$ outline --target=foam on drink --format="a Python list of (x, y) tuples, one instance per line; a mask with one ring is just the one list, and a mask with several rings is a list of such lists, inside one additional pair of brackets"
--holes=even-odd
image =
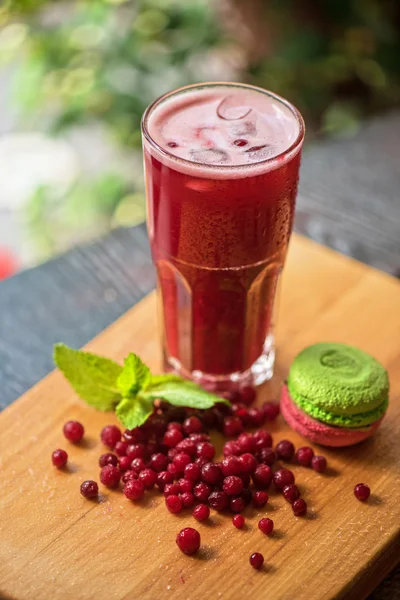
[(194, 170), (216, 168), (222, 176), (220, 167), (232, 167), (227, 170), (230, 176), (235, 176), (236, 166), (239, 172), (248, 167), (258, 165), (262, 170), (274, 168), (273, 159), (280, 157), (291, 147), (299, 136), (300, 124), (297, 115), (282, 101), (264, 92), (249, 88), (226, 86), (222, 84), (188, 91), (177, 95), (173, 94), (154, 107), (147, 124), (150, 137), (167, 153), (177, 158), (175, 169), (187, 171), (191, 169), (190, 165), (184, 163), (178, 159), (192, 162)]

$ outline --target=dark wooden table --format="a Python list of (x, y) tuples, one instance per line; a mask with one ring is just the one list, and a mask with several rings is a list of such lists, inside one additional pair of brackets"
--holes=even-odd
[[(11, 403), (52, 369), (52, 345), (59, 340), (78, 348), (83, 345), (137, 302), (154, 287), (154, 275), (144, 225), (131, 229), (117, 230), (98, 242), (74, 249), (62, 256), (0, 283), (0, 409)], [(352, 139), (337, 141), (322, 141), (307, 148), (304, 153), (295, 228), (299, 232), (339, 251), (400, 277), (400, 111), (369, 121)], [(378, 587), (370, 600), (400, 599), (400, 567)]]

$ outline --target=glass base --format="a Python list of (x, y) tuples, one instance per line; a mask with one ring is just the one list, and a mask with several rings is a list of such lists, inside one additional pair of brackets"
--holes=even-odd
[(237, 372), (221, 375), (215, 375), (203, 372), (198, 370), (192, 371), (187, 370), (177, 358), (164, 354), (164, 367), (165, 371), (175, 373), (180, 376), (194, 381), (209, 391), (221, 392), (226, 391), (235, 391), (245, 386), (257, 386), (272, 378), (275, 359), (275, 353), (274, 338), (272, 334), (269, 334), (264, 345), (263, 352), (260, 356), (249, 369), (243, 372)]

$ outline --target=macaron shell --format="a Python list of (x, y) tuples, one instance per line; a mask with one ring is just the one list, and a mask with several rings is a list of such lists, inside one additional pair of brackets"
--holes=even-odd
[(281, 392), (281, 412), (288, 425), (299, 434), (318, 444), (333, 447), (341, 447), (350, 446), (361, 442), (371, 437), (378, 428), (381, 422), (383, 417), (367, 427), (347, 429), (349, 428), (333, 427), (314, 419), (301, 410), (293, 401), (290, 395), (287, 385), (283, 385)]
[[(289, 372), (288, 383), (292, 399), (306, 412), (315, 418), (334, 423), (329, 416), (350, 417), (357, 415), (361, 417), (352, 426), (364, 426), (380, 418), (386, 409), (388, 399), (389, 385), (387, 372), (381, 364), (370, 355), (357, 348), (348, 345), (335, 343), (318, 343), (306, 348), (294, 359)], [(351, 427), (351, 421), (342, 424), (340, 421), (334, 425), (345, 425)], [(325, 420), (323, 413), (327, 415)]]

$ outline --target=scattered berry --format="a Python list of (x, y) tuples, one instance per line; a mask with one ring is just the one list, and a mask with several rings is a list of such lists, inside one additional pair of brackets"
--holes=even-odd
[(98, 483), (92, 480), (87, 480), (83, 482), (82, 483), (80, 487), (80, 492), (82, 496), (89, 499), (94, 498), (98, 496)]
[(233, 437), (239, 434), (243, 431), (243, 424), (241, 420), (235, 416), (225, 418), (223, 428), (223, 432), (225, 436), (229, 437)]
[(232, 519), (233, 524), (237, 529), (241, 529), (244, 527), (245, 523), (245, 518), (240, 514), (235, 514)]
[(186, 466), (192, 462), (190, 455), (185, 452), (180, 452), (175, 456), (173, 460), (173, 464), (176, 468), (177, 472), (182, 473), (184, 472)]
[(276, 459), (276, 455), (272, 448), (266, 447), (267, 448), (262, 448), (259, 452), (259, 461), (269, 466), (271, 466), (275, 463)]
[(182, 506), (185, 508), (189, 508), (193, 506), (195, 502), (195, 498), (192, 492), (184, 492), (181, 496)]
[(126, 452), (129, 444), (125, 441), (118, 441), (115, 445), (114, 450), (117, 455), (117, 456), (121, 457), (122, 456), (126, 456)]
[(131, 466), (131, 462), (132, 462), (130, 458), (126, 456), (121, 456), (119, 462), (119, 467), (120, 471), (125, 471), (129, 470)]
[[(136, 473), (140, 473), (147, 466), (143, 458), (139, 457), (134, 459), (131, 462), (131, 469), (135, 471)], [(121, 467), (121, 463), (125, 463), (125, 459), (132, 460), (128, 457), (121, 457), (120, 462), (120, 469)]]
[(228, 507), (229, 501), (229, 496), (223, 491), (214, 491), (209, 495), (208, 500), (210, 506), (215, 510), (219, 512), (223, 510)]
[(80, 422), (76, 421), (68, 421), (63, 428), (63, 433), (67, 440), (73, 443), (79, 443), (83, 437), (84, 433), (84, 428)]
[(271, 519), (267, 518), (261, 518), (258, 523), (258, 527), (264, 534), (268, 535), (272, 532), (274, 527), (274, 523)]
[(309, 467), (311, 464), (312, 459), (314, 456), (314, 452), (312, 448), (305, 446), (307, 447), (301, 447), (297, 450), (296, 455), (296, 459), (297, 463), (303, 466)]
[(158, 473), (157, 478), (157, 485), (161, 492), (162, 491), (163, 491), (166, 484), (169, 484), (173, 482), (173, 477), (171, 473), (167, 471), (163, 471)]
[(189, 435), (193, 433), (199, 433), (202, 431), (203, 425), (202, 427), (202, 422), (197, 417), (193, 416), (186, 419), (183, 424), (183, 429), (186, 435)]
[(189, 463), (189, 464), (185, 466), (184, 473), (184, 478), (194, 482), (198, 482), (201, 478), (201, 474), (202, 474), (201, 468), (198, 464), (194, 463)]
[(326, 471), (327, 467), (327, 462), (325, 457), (321, 456), (314, 456), (312, 459), (311, 464), (312, 468), (319, 473), (322, 473)]
[(163, 442), (166, 446), (170, 448), (174, 448), (177, 444), (183, 440), (183, 435), (179, 429), (174, 428), (174, 429), (167, 430), (163, 438)]
[(264, 491), (260, 490), (254, 492), (252, 498), (253, 503), (254, 507), (259, 508), (263, 507), (268, 501), (269, 497), (267, 493)]
[(241, 497), (231, 498), (230, 501), (230, 510), (235, 513), (242, 513), (246, 505), (245, 500), (240, 496)]
[(119, 428), (115, 425), (108, 425), (102, 429), (100, 436), (103, 444), (111, 449), (114, 449), (116, 445), (121, 439), (121, 432)]
[(153, 488), (157, 480), (157, 473), (153, 470), (150, 468), (146, 468), (141, 471), (140, 472), (138, 476), (138, 480), (142, 482), (145, 488), (145, 489), (149, 490)]
[(165, 500), (165, 504), (169, 511), (170, 512), (174, 514), (180, 513), (182, 509), (182, 501), (180, 497), (175, 494), (171, 494), (171, 495), (166, 497)]
[(197, 444), (196, 452), (198, 457), (206, 459), (207, 461), (211, 461), (214, 458), (215, 454), (215, 448), (213, 444), (209, 442), (205, 441), (204, 441)]
[(131, 479), (125, 483), (123, 490), (124, 495), (127, 499), (136, 501), (142, 499), (145, 493), (145, 489), (143, 484), (140, 480)]
[(100, 479), (101, 483), (107, 487), (112, 488), (116, 488), (118, 485), (120, 480), (121, 474), (118, 468), (112, 465), (105, 465), (101, 470), (100, 475)]
[(307, 505), (305, 501), (301, 498), (300, 498), (296, 500), (295, 500), (292, 505), (292, 509), (295, 516), (302, 516), (306, 514), (307, 510)]
[(249, 561), (251, 566), (256, 569), (258, 570), (262, 568), (264, 562), (264, 558), (262, 554), (257, 552), (254, 552), (250, 557)]
[(110, 464), (114, 466), (117, 466), (119, 461), (118, 462), (118, 457), (112, 453), (108, 452), (101, 455), (99, 459), (99, 466), (102, 467), (107, 466), (105, 465)]
[(281, 490), (288, 485), (293, 484), (295, 481), (294, 474), (289, 469), (282, 468), (275, 472), (273, 479), (274, 485), (277, 489)]
[(295, 484), (290, 484), (286, 486), (282, 490), (284, 498), (291, 504), (299, 498), (300, 498), (300, 492), (298, 488)]
[(259, 430), (254, 433), (253, 439), (254, 437), (255, 445), (257, 450), (260, 450), (264, 448), (270, 448), (272, 445), (272, 438), (270, 434), (265, 430)]
[(240, 475), (242, 471), (242, 464), (238, 456), (226, 456), (223, 460), (221, 464), (221, 468), (222, 472), (225, 477), (232, 475)]
[(224, 479), (223, 484), (223, 491), (227, 493), (228, 495), (233, 496), (239, 495), (243, 490), (243, 482), (241, 478), (237, 476), (229, 476)]
[(163, 471), (167, 468), (168, 464), (168, 460), (167, 458), (164, 454), (160, 453), (154, 453), (156, 454), (152, 454), (150, 458), (149, 465), (154, 471), (159, 472)]
[(280, 408), (279, 403), (271, 402), (265, 402), (262, 407), (265, 416), (267, 421), (272, 421), (276, 419), (279, 414), (280, 410)]
[(264, 489), (268, 488), (272, 480), (273, 476), (272, 470), (268, 465), (260, 464), (256, 469), (252, 476), (254, 484), (255, 484), (256, 488), (260, 489)]
[(258, 465), (258, 463), (256, 459), (253, 454), (247, 453), (243, 453), (239, 458), (240, 464), (241, 462), (242, 473), (253, 474), (255, 471)]
[(288, 461), (292, 460), (295, 450), (294, 445), (288, 440), (281, 440), (277, 445), (275, 449), (276, 455), (279, 459), (287, 460)]
[(369, 486), (363, 483), (358, 483), (354, 488), (354, 494), (357, 499), (364, 502), (365, 501), (369, 498), (370, 494), (370, 490)]
[(193, 517), (198, 521), (204, 521), (209, 518), (210, 514), (210, 510), (208, 506), (205, 504), (198, 504), (193, 510)]
[(194, 496), (200, 501), (202, 502), (206, 502), (210, 495), (212, 491), (212, 487), (208, 484), (204, 482), (200, 482), (194, 486), (193, 491)]
[(180, 493), (191, 492), (193, 491), (194, 486), (194, 482), (188, 479), (182, 478), (178, 480), (177, 485), (178, 483)]
[(256, 392), (254, 388), (248, 386), (243, 388), (240, 391), (240, 398), (242, 403), (248, 406), (252, 404), (255, 401), (256, 397)]
[(202, 480), (207, 483), (214, 485), (218, 485), (222, 482), (223, 478), (222, 470), (220, 466), (214, 463), (207, 463), (202, 466), (201, 472)]
[(176, 542), (180, 550), (187, 555), (193, 555), (199, 550), (201, 542), (201, 538), (199, 532), (192, 528), (184, 528), (177, 534)]
[(68, 455), (66, 451), (62, 449), (57, 449), (52, 453), (52, 457), (51, 457), (53, 465), (59, 469), (64, 467), (66, 464), (68, 459)]

